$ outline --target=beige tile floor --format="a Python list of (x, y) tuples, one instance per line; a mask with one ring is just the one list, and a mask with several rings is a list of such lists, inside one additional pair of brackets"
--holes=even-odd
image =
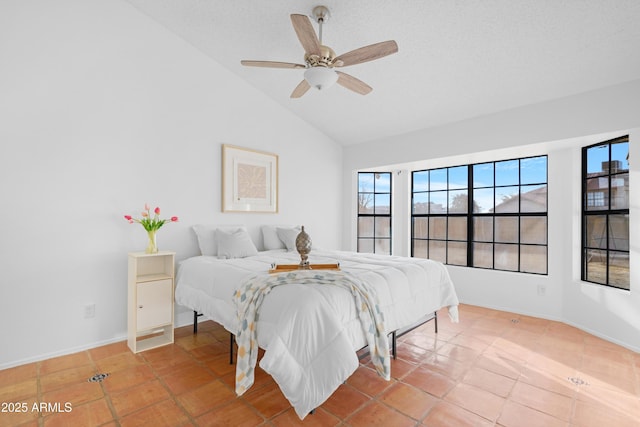
[[(460, 324), (452, 324), (444, 311), (440, 313), (439, 334), (434, 334), (432, 321), (402, 337), (398, 347), (398, 359), (392, 362), (392, 380), (388, 382), (378, 377), (365, 358), (356, 372), (317, 411), (300, 422), (272, 378), (257, 368), (255, 386), (238, 399), (233, 392), (234, 366), (228, 363), (228, 333), (212, 322), (201, 323), (198, 335), (193, 335), (190, 327), (176, 329), (176, 344), (133, 355), (124, 342), (0, 371), (0, 401), (5, 412), (0, 412), (0, 426), (182, 426), (283, 426), (303, 424), (314, 426), (567, 426), (640, 426), (640, 355), (561, 323), (462, 304)], [(92, 383), (86, 380), (97, 373), (110, 373), (102, 382)], [(32, 409), (41, 402), (55, 405), (40, 411)], [(26, 411), (16, 413), (16, 403)]]

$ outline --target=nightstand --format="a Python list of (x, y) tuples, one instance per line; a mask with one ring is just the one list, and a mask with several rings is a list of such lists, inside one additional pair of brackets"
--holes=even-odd
[(154, 254), (149, 254), (142, 252), (129, 253), (128, 258), (128, 346), (134, 353), (169, 344), (174, 342), (174, 292), (175, 252), (160, 251)]

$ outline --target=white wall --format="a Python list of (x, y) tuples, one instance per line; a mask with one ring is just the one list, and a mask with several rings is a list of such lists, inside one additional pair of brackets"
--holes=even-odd
[[(640, 131), (634, 128), (640, 127), (640, 79), (625, 84), (540, 104), (515, 109), (458, 123), (345, 148), (343, 178), (348, 184), (342, 197), (346, 206), (353, 206), (350, 218), (344, 218), (345, 232), (342, 245), (351, 249), (355, 247), (356, 224), (355, 217), (356, 171), (364, 169), (415, 169), (448, 166), (533, 155), (548, 154), (549, 204), (549, 274), (545, 276), (512, 273), (449, 266), (461, 302), (563, 321), (640, 352), (640, 272), (635, 266), (640, 265), (640, 248), (636, 242), (640, 241), (640, 191), (632, 190), (630, 203), (631, 231), (631, 292), (580, 282), (580, 209), (581, 189), (580, 176), (581, 152), (580, 147), (630, 133), (630, 185), (634, 188), (640, 186)], [(409, 239), (409, 203), (393, 203), (405, 226), (394, 230), (394, 237)], [(396, 243), (394, 247), (398, 254), (408, 255), (407, 246)], [(544, 286), (545, 295), (538, 295), (538, 285)], [(407, 200), (405, 194), (399, 200)]]
[[(179, 215), (180, 223), (165, 225), (157, 235), (160, 249), (177, 251), (178, 260), (197, 254), (197, 242), (190, 228), (195, 223), (248, 224), (256, 237), (259, 224), (304, 224), (317, 246), (336, 248), (340, 245), (342, 147), (320, 133), (124, 2), (111, 0), (3, 0), (0, 4), (0, 140), (2, 151), (0, 158), (0, 257), (2, 264), (0, 291), (0, 369), (125, 338), (126, 330), (126, 282), (127, 252), (145, 249), (147, 237), (140, 225), (129, 225), (122, 215), (139, 213), (145, 202), (160, 206), (166, 216)], [(226, 143), (278, 153), (280, 162), (280, 214), (221, 214), (221, 146)], [(83, 319), (83, 306), (96, 303), (95, 319)]]

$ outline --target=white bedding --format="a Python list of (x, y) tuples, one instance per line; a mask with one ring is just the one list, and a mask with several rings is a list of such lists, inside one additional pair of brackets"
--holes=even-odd
[[(367, 344), (351, 294), (341, 288), (332, 286), (288, 284), (273, 289), (264, 299), (257, 324), (258, 345), (266, 350), (260, 366), (274, 378), (300, 418), (325, 401), (357, 368), (358, 362), (355, 352)], [(313, 251), (309, 258), (311, 263), (339, 263), (342, 270), (371, 286), (379, 299), (387, 333), (409, 326), (425, 316), (443, 307), (449, 307), (450, 318), (457, 322), (457, 297), (446, 268), (440, 263), (422, 259), (343, 252), (329, 252)], [(298, 253), (274, 249), (247, 258), (224, 260), (203, 256), (186, 259), (179, 266), (175, 296), (177, 303), (202, 313), (235, 334), (239, 326), (233, 295), (244, 282), (257, 274), (266, 274), (272, 264), (291, 264), (300, 262)], [(320, 306), (336, 315), (331, 321), (324, 318), (320, 321), (314, 314)], [(300, 369), (291, 369), (294, 364)]]

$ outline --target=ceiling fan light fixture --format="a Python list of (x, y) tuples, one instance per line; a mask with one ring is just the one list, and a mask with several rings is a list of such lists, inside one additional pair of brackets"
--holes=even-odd
[(333, 69), (325, 67), (320, 66), (316, 67), (309, 68), (305, 71), (304, 76), (310, 86), (315, 88), (319, 90), (323, 90), (328, 88), (335, 84), (338, 79), (338, 75)]

